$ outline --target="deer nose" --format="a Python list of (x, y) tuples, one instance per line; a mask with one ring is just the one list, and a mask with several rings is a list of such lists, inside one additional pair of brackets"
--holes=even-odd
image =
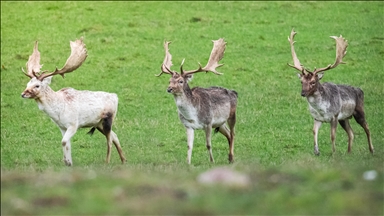
[(172, 92), (172, 88), (170, 87), (168, 87), (167, 92), (170, 93)]
[(301, 93), (302, 98), (303, 97), (305, 97), (305, 92), (303, 90)]

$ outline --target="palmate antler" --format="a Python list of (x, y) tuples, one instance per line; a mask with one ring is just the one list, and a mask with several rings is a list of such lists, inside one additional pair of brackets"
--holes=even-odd
[(38, 50), (38, 41), (35, 42), (34, 50), (27, 63), (26, 62), (27, 72), (24, 74), (31, 78), (35, 77), (41, 81), (47, 77), (59, 74), (63, 77), (65, 73), (68, 73), (73, 71), (80, 67), (87, 57), (87, 51), (83, 42), (83, 38), (80, 39), (75, 41), (76, 42), (70, 41), (71, 53), (64, 66), (60, 69), (56, 68), (54, 72), (46, 73), (47, 71), (40, 72), (42, 65), (40, 65), (40, 53)]
[(23, 68), (22, 69), (22, 70), (26, 76), (31, 77), (29, 78), (37, 77), (36, 73), (40, 73), (40, 68), (41, 70), (42, 65), (40, 65), (40, 53), (38, 50), (38, 41), (35, 42), (35, 43), (33, 52), (31, 56), (30, 55), (28, 61), (26, 64), (27, 73), (25, 72)]
[[(184, 58), (183, 60), (180, 67), (181, 75), (185, 76), (186, 75), (201, 72), (213, 72), (213, 73), (218, 75), (222, 75), (223, 74), (215, 70), (217, 68), (223, 65), (224, 64), (219, 64), (218, 62), (223, 58), (226, 46), (226, 43), (223, 38), (221, 38), (217, 40), (212, 40), (213, 44), (214, 44), (207, 65), (203, 68), (199, 62), (199, 68), (194, 70), (186, 71), (183, 70)], [(169, 54), (169, 49), (168, 44), (169, 46), (170, 42), (165, 42), (164, 45), (165, 53), (165, 57), (163, 63), (161, 67), (162, 72), (155, 76), (159, 76), (164, 73), (172, 75), (178, 72), (170, 70), (170, 69), (172, 65), (172, 60), (171, 62), (172, 57), (170, 53)]]
[(332, 69), (336, 67), (340, 64), (345, 64), (342, 60), (344, 56), (345, 56), (347, 52), (346, 50), (348, 46), (347, 41), (347, 40), (340, 35), (339, 37), (333, 36), (329, 36), (334, 39), (335, 39), (336, 43), (336, 58), (334, 63), (329, 65), (326, 67), (317, 69), (315, 68), (313, 72), (311, 72), (306, 69), (301, 65), (299, 60), (296, 55), (294, 48), (294, 37), (296, 33), (293, 28), (289, 37), (288, 36), (288, 40), (290, 43), (291, 48), (291, 52), (293, 59), (294, 65), (288, 64), (290, 66), (300, 71), (304, 74), (304, 71), (315, 74), (321, 72)]
[(301, 64), (296, 54), (294, 49), (294, 45), (295, 41), (294, 40), (294, 36), (298, 33), (296, 33), (293, 28), (289, 37), (288, 36), (288, 40), (290, 43), (291, 48), (291, 52), (293, 59), (294, 65), (292, 65), (288, 63), (288, 65), (300, 71), (304, 74), (304, 71), (305, 69)]
[(346, 50), (348, 46), (347, 41), (347, 40), (340, 35), (339, 37), (335, 36), (329, 36), (334, 39), (335, 39), (336, 43), (336, 57), (335, 61), (332, 65), (328, 65), (327, 67), (316, 69), (315, 67), (314, 73), (318, 73), (324, 71), (335, 68), (336, 67), (340, 64), (345, 64), (342, 60), (344, 56), (345, 56), (347, 52)]
[(170, 68), (173, 64), (172, 63), (172, 56), (169, 52), (169, 44), (172, 42), (169, 42), (165, 41), (164, 44), (165, 53), (165, 57), (163, 62), (161, 66), (161, 73), (155, 76), (160, 76), (164, 73), (172, 75), (177, 72), (170, 70)]

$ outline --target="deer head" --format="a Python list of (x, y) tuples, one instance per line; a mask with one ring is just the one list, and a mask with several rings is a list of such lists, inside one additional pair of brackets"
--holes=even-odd
[(223, 57), (225, 49), (226, 43), (222, 37), (220, 39), (212, 41), (214, 45), (209, 58), (207, 65), (203, 68), (199, 62), (199, 68), (194, 70), (186, 71), (183, 70), (184, 58), (180, 67), (180, 74), (170, 69), (172, 65), (172, 56), (169, 52), (169, 46), (170, 42), (165, 41), (164, 44), (165, 53), (165, 57), (161, 67), (161, 73), (155, 76), (161, 76), (163, 73), (171, 75), (167, 92), (172, 94), (177, 95), (183, 94), (185, 89), (189, 88), (187, 83), (191, 80), (194, 73), (203, 72), (211, 72), (218, 75), (222, 75), (222, 73), (217, 72), (216, 69), (224, 64), (217, 64)]
[(27, 73), (22, 69), (25, 75), (31, 79), (27, 85), (27, 88), (23, 92), (21, 96), (24, 98), (29, 98), (34, 99), (39, 98), (41, 93), (47, 88), (51, 81), (51, 77), (58, 74), (64, 77), (64, 74), (71, 72), (77, 69), (84, 62), (87, 57), (87, 51), (83, 42), (83, 38), (74, 42), (70, 40), (71, 53), (65, 64), (61, 70), (56, 68), (54, 72), (46, 73), (49, 71), (44, 71), (40, 72), (42, 65), (40, 65), (40, 53), (38, 50), (38, 43), (36, 40), (33, 52), (26, 64)]
[(289, 66), (294, 68), (302, 72), (298, 74), (302, 84), (302, 89), (301, 96), (306, 97), (312, 95), (318, 88), (319, 84), (320, 86), (319, 80), (323, 77), (324, 71), (332, 69), (336, 67), (340, 64), (345, 64), (342, 60), (346, 54), (346, 50), (348, 45), (346, 40), (340, 34), (340, 37), (332, 36), (330, 37), (336, 40), (336, 58), (334, 63), (322, 68), (316, 69), (316, 68), (312, 71), (307, 70), (300, 62), (296, 55), (294, 48), (294, 37), (296, 33), (293, 28), (289, 37), (287, 38), (290, 43), (291, 48), (291, 52), (293, 59), (294, 65), (288, 64)]

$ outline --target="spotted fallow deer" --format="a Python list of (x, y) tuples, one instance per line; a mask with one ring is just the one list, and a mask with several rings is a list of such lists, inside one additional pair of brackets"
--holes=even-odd
[[(183, 69), (184, 60), (182, 61), (180, 69), (180, 74), (170, 69), (172, 65), (172, 57), (168, 49), (170, 42), (164, 42), (165, 56), (161, 69), (161, 73), (156, 76), (160, 76), (164, 73), (171, 75), (167, 92), (173, 94), (178, 111), (179, 118), (186, 128), (188, 149), (187, 154), (187, 163), (190, 165), (193, 146), (194, 136), (194, 130), (201, 129), (205, 131), (206, 139), (206, 146), (208, 150), (210, 161), (214, 162), (211, 146), (211, 136), (212, 128), (215, 128), (215, 132), (219, 132), (227, 138), (229, 145), (229, 161), (231, 164), (234, 160), (234, 141), (235, 133), (234, 129), (236, 121), (237, 91), (216, 87), (204, 88), (198, 87), (190, 88), (188, 84), (194, 73), (203, 72), (212, 72), (217, 75), (222, 75), (215, 69), (223, 65), (218, 63), (222, 58), (224, 54), (226, 43), (223, 39), (213, 40), (214, 45), (207, 64), (204, 68), (199, 63), (199, 68), (195, 70), (185, 71)], [(225, 125), (228, 124), (229, 128)]]
[(334, 63), (322, 68), (314, 69), (314, 71), (309, 71), (301, 65), (296, 55), (294, 48), (294, 37), (297, 33), (292, 29), (290, 36), (288, 38), (291, 48), (291, 52), (293, 59), (294, 65), (288, 64), (290, 66), (300, 71), (298, 75), (302, 84), (301, 96), (307, 99), (309, 106), (309, 110), (314, 120), (313, 135), (314, 133), (314, 154), (319, 155), (320, 154), (318, 146), (318, 130), (323, 122), (330, 123), (331, 125), (331, 133), (332, 149), (335, 153), (335, 140), (337, 124), (339, 122), (348, 135), (348, 153), (351, 152), (352, 144), (354, 136), (352, 129), (349, 123), (349, 119), (353, 116), (355, 119), (364, 129), (368, 139), (368, 144), (370, 152), (373, 153), (374, 149), (371, 142), (370, 132), (365, 118), (364, 107), (364, 96), (363, 91), (359, 88), (347, 85), (334, 84), (325, 82), (321, 84), (320, 81), (323, 76), (325, 71), (332, 69), (343, 63), (342, 59), (346, 54), (346, 50), (348, 45), (346, 40), (340, 35), (340, 37), (332, 36), (330, 37), (336, 40), (336, 58)]
[(76, 133), (79, 128), (92, 127), (89, 133), (92, 134), (96, 128), (107, 137), (107, 153), (106, 162), (109, 163), (112, 143), (115, 145), (120, 156), (121, 161), (124, 162), (125, 160), (117, 135), (112, 130), (112, 124), (116, 115), (118, 106), (118, 99), (117, 94), (98, 91), (81, 91), (70, 88), (64, 88), (56, 92), (52, 90), (49, 86), (52, 76), (59, 74), (63, 77), (65, 73), (69, 73), (80, 67), (87, 57), (87, 52), (82, 37), (80, 40), (70, 41), (71, 53), (62, 69), (57, 69), (52, 72), (44, 71), (40, 72), (42, 65), (40, 65), (40, 53), (38, 50), (38, 43), (36, 40), (33, 52), (26, 64), (27, 73), (23, 70), (24, 74), (30, 78), (26, 88), (21, 95), (24, 98), (34, 99), (37, 103), (40, 110), (44, 111), (51, 119), (59, 127), (63, 137), (61, 141), (64, 155), (63, 161), (68, 166), (72, 166), (71, 146), (70, 139)]

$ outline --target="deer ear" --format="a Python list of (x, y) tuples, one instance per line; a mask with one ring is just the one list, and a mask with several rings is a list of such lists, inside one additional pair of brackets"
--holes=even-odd
[(185, 79), (187, 83), (193, 79), (193, 74), (189, 74), (185, 76)]
[(47, 77), (43, 79), (43, 83), (47, 84), (48, 86), (51, 82), (52, 76), (48, 77)]
[(316, 74), (318, 78), (318, 80), (321, 80), (324, 74), (323, 72), (319, 73)]
[(300, 80), (302, 76), (302, 74), (298, 73), (297, 73), (297, 75), (299, 78)]

